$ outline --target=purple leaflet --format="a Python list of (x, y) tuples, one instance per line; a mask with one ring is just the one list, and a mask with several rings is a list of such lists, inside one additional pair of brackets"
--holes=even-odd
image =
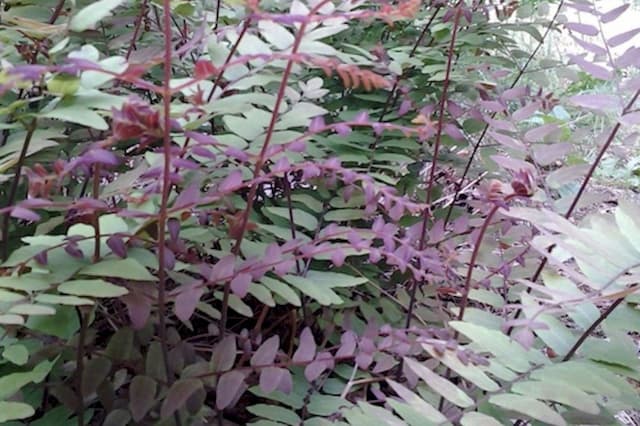
[(234, 277), (231, 281), (230, 286), (234, 294), (241, 298), (245, 297), (248, 292), (249, 286), (251, 285), (252, 279), (251, 275), (247, 273), (240, 273)]
[(181, 290), (175, 298), (174, 307), (174, 312), (180, 321), (186, 322), (191, 318), (204, 292), (200, 280), (187, 286), (187, 288)]
[(570, 55), (571, 62), (579, 66), (581, 69), (594, 77), (607, 81), (613, 77), (613, 73), (609, 70), (599, 65), (594, 64), (580, 56), (576, 55)]
[(615, 109), (621, 107), (620, 99), (616, 95), (596, 94), (585, 94), (581, 95), (576, 95), (568, 99), (574, 105), (591, 109), (602, 110)]
[(219, 185), (218, 190), (223, 193), (230, 192), (237, 189), (242, 186), (243, 180), (242, 172), (236, 169), (231, 172)]
[(125, 244), (123, 240), (120, 236), (116, 235), (111, 235), (107, 240), (106, 244), (112, 251), (115, 255), (121, 258), (127, 258), (127, 249)]
[(283, 368), (271, 367), (267, 367), (262, 369), (260, 373), (259, 384), (261, 390), (268, 394), (276, 390), (279, 390), (284, 393), (289, 393), (292, 388), (292, 379), (288, 370)]
[(130, 292), (119, 299), (126, 305), (129, 318), (133, 329), (138, 330), (142, 329), (145, 325), (150, 315), (151, 309), (151, 299), (140, 293), (130, 290)]
[(36, 213), (29, 209), (17, 206), (11, 209), (10, 217), (11, 216), (15, 218), (20, 219), (31, 222), (36, 222), (40, 220), (40, 216)]
[(613, 21), (619, 17), (629, 8), (630, 4), (628, 3), (622, 5), (602, 14), (601, 13), (600, 19), (602, 23), (608, 23)]
[(592, 25), (580, 23), (565, 23), (565, 27), (572, 31), (574, 31), (584, 35), (590, 36), (594, 36), (598, 35), (598, 29)]
[(309, 362), (313, 360), (316, 353), (316, 344), (312, 333), (310, 328), (306, 327), (302, 332), (300, 336), (300, 340), (299, 345), (292, 358), (293, 361), (297, 363), (302, 363)]
[(532, 142), (542, 141), (548, 136), (559, 129), (559, 126), (556, 124), (550, 123), (552, 124), (546, 124), (532, 129), (526, 132), (524, 136), (525, 140)]
[(224, 280), (228, 280), (232, 275), (234, 270), (235, 264), (235, 256), (230, 254), (224, 257), (217, 262), (211, 269), (210, 274), (208, 277), (209, 282), (213, 283), (217, 283)]
[(608, 39), (608, 42), (612, 48), (623, 44), (627, 42), (640, 33), (640, 28), (636, 28), (632, 30), (630, 30), (612, 37)]
[(246, 386), (244, 382), (245, 376), (243, 372), (235, 370), (224, 373), (219, 379), (216, 388), (216, 406), (220, 411), (232, 405), (241, 393), (243, 393)]
[(250, 365), (255, 367), (258, 366), (265, 366), (273, 364), (279, 348), (280, 341), (279, 336), (275, 335), (263, 342), (261, 346), (255, 351), (250, 361)]
[(167, 227), (169, 232), (170, 238), (171, 241), (175, 243), (178, 239), (179, 234), (180, 230), (180, 222), (178, 219), (174, 218), (169, 218), (167, 222)]

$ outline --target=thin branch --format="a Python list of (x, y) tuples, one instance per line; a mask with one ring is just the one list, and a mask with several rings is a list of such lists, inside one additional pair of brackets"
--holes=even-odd
[[(7, 201), (4, 207), (9, 207), (14, 204), (22, 172), (22, 168), (28, 152), (29, 147), (37, 125), (37, 119), (34, 118), (28, 126), (24, 141), (16, 164), (14, 174), (9, 191)], [(6, 260), (8, 257), (10, 240), (9, 235), (10, 215), (10, 211), (6, 211), (3, 218), (2, 229), (3, 246), (2, 249), (2, 259)]]
[[(444, 220), (445, 227), (448, 222), (449, 222), (455, 202), (460, 194), (460, 190), (464, 181), (470, 170), (472, 164), (484, 138), (488, 132), (489, 124), (486, 124), (483, 129), (478, 139), (475, 144), (456, 187), (456, 191), (454, 195), (454, 202), (450, 205)], [(513, 89), (518, 83), (525, 73), (528, 67), (539, 51), (544, 44), (547, 37), (559, 16), (565, 1), (561, 0), (554, 15), (548, 24), (545, 31), (536, 47), (529, 56), (526, 62), (520, 69), (514, 80), (508, 89)], [(492, 113), (492, 118), (495, 117), (496, 113)]]
[[(276, 123), (279, 117), (280, 107), (282, 105), (289, 78), (293, 68), (295, 56), (299, 50), (302, 39), (307, 27), (308, 21), (306, 20), (301, 23), (293, 44), (291, 51), (291, 56), (286, 65), (280, 84), (269, 124), (266, 133), (265, 139), (260, 152), (256, 161), (253, 173), (255, 179), (258, 177), (266, 161), (266, 154), (274, 133)], [(247, 205), (242, 217), (239, 231), (234, 245), (232, 249), (232, 253), (237, 256), (240, 252), (241, 244), (246, 232), (249, 216), (253, 207), (253, 202), (255, 198), (259, 184), (256, 181), (251, 187), (247, 199)], [(230, 294), (230, 282), (226, 282), (224, 289), (220, 322), (221, 336), (225, 333), (228, 309), (228, 302)], [(324, 0), (320, 2), (309, 12), (310, 17), (331, 0)]]
[[(588, 184), (600, 162), (615, 138), (621, 126), (619, 121), (613, 128), (589, 169), (579, 189), (570, 206), (563, 216), (568, 219), (573, 213), (577, 206)], [(539, 278), (548, 261), (546, 256), (541, 261), (538, 267), (530, 280), (532, 282), (536, 282)], [(633, 106), (640, 95), (640, 88), (630, 100), (623, 110), (622, 115), (626, 114)], [(514, 315), (515, 320), (520, 316), (522, 309), (518, 309)], [(511, 334), (514, 328), (515, 327), (510, 327), (507, 331), (507, 335)], [(527, 293), (531, 292), (531, 288), (527, 288)], [(549, 250), (553, 248), (552, 246)]]
[[(171, 24), (171, 0), (163, 0), (163, 25), (164, 47), (164, 69), (162, 102), (163, 100), (163, 168), (161, 196), (157, 225), (158, 277), (158, 297), (157, 295), (159, 329), (158, 333), (160, 342), (165, 373), (169, 386), (173, 381), (169, 361), (166, 318), (166, 296), (165, 241), (168, 206), (168, 201), (172, 185), (170, 180), (171, 168), (171, 102), (172, 94), (170, 83), (172, 72), (172, 56), (173, 50)], [(173, 416), (177, 425), (181, 426), (181, 421), (177, 411)]]

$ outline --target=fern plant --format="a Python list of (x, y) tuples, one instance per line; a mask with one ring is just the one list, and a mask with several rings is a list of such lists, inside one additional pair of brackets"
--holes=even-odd
[[(606, 152), (637, 125), (637, 47), (613, 51), (633, 39), (637, 29), (610, 36), (605, 31), (628, 9), (584, 2), (398, 1), (369, 2), (346, 0), (213, 2), (154, 0), (27, 0), (5, 3), (0, 32), (0, 88), (2, 108), (0, 167), (2, 273), (0, 286), (0, 424), (254, 424), (259, 425), (390, 424), (394, 425), (611, 424), (621, 410), (639, 409), (635, 334), (638, 207), (622, 203), (613, 213), (576, 224), (570, 217), (590, 201), (587, 185)], [(562, 64), (570, 78), (577, 70), (609, 85), (614, 93), (593, 93), (585, 86), (559, 96), (527, 75), (550, 32), (568, 32), (585, 51)], [(572, 119), (604, 110), (618, 121), (599, 141), (593, 162), (582, 158), (574, 147), (586, 138)], [(596, 25), (559, 19), (567, 8), (589, 15)], [(549, 21), (534, 9), (556, 7)], [(519, 48), (523, 36), (533, 40), (531, 52)]]

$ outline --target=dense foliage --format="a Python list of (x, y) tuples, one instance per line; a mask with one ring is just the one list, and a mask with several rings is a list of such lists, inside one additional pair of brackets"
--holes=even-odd
[[(621, 30), (615, 24), (630, 6), (594, 1), (245, 0), (3, 0), (0, 31), (0, 255), (0, 423), (9, 425), (124, 424), (388, 425), (615, 424), (616, 413), (639, 408), (640, 364), (634, 337), (640, 330), (637, 289), (640, 263), (640, 208), (627, 202), (578, 222), (573, 217), (598, 201), (588, 184), (602, 160), (620, 145), (631, 153), (637, 136), (640, 48), (629, 45), (640, 29)], [(563, 33), (575, 43), (568, 58), (538, 57), (551, 33)]]

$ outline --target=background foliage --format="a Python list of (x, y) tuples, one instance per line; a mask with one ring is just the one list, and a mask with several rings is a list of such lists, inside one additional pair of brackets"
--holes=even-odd
[[(640, 409), (637, 290), (640, 261), (640, 209), (623, 201), (610, 212), (584, 216), (600, 198), (588, 188), (596, 170), (606, 176), (608, 164), (632, 153), (636, 142), (639, 48), (632, 43), (640, 29), (616, 27), (630, 4), (582, 1), (366, 1), (32, 0), (4, 0), (0, 25), (0, 172), (2, 273), (0, 277), (0, 424), (119, 424), (393, 425), (612, 424), (622, 410)], [(566, 56), (549, 54), (549, 36), (564, 33), (574, 43)]]

